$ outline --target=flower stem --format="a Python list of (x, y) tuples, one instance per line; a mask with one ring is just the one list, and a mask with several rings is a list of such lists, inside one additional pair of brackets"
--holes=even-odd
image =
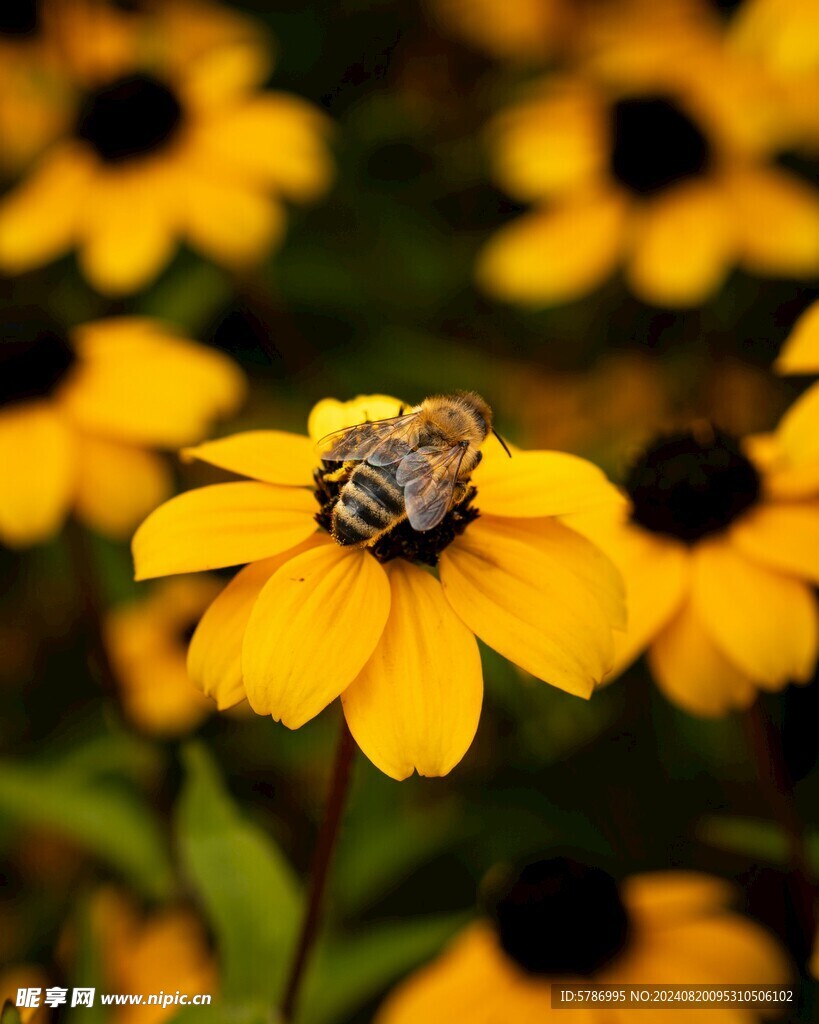
[(745, 713), (744, 725), (757, 770), (763, 796), (786, 838), (789, 864), (789, 886), (794, 915), (807, 950), (811, 948), (816, 925), (815, 894), (804, 828), (795, 799), (779, 733), (758, 699)]
[(296, 1005), (307, 966), (320, 929), (327, 883), (340, 828), (352, 773), (352, 767), (356, 746), (342, 713), (340, 731), (332, 773), (330, 789), (323, 819), (318, 834), (310, 872), (307, 905), (296, 949), (290, 969), (280, 1012), (283, 1024), (290, 1024), (295, 1018)]

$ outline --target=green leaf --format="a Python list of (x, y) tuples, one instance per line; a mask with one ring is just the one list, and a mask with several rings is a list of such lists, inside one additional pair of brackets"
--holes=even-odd
[(419, 920), (370, 925), (358, 935), (340, 935), (327, 940), (320, 949), (315, 966), (309, 976), (300, 1020), (307, 1024), (340, 1024), (367, 1001), (378, 996), (391, 984), (421, 963), (431, 959), (441, 948), (467, 921), (467, 915), (449, 914)]
[(445, 848), (461, 836), (453, 827), (457, 819), (452, 807), (416, 809), (406, 808), (392, 800), (393, 813), (379, 808), (379, 814), (351, 815), (333, 872), (334, 886), (334, 901), (346, 915), (352, 915), (376, 903), (378, 899), (412, 874), (416, 868), (430, 861)]
[(95, 854), (122, 874), (144, 894), (156, 898), (166, 897), (173, 887), (173, 876), (167, 851), (155, 820), (133, 785), (121, 778), (101, 777), (92, 772), (72, 770), (71, 763), (77, 761), (72, 753), (66, 760), (66, 771), (60, 761), (43, 767), (0, 762), (0, 812), (16, 821), (53, 830)]
[[(720, 849), (780, 865), (786, 865), (789, 859), (787, 838), (778, 825), (765, 820), (744, 817), (708, 816), (700, 821), (697, 832), (701, 840)], [(814, 871), (819, 873), (819, 831), (813, 830), (806, 837), (808, 855)]]
[(191, 742), (182, 750), (186, 776), (177, 810), (176, 827), (183, 867), (201, 900), (219, 945), (222, 972), (222, 999), (236, 1012), (253, 1014), (259, 1006), (268, 1009), (277, 1002), (291, 956), (300, 919), (301, 898), (290, 866), (269, 836), (240, 815), (221, 781), (215, 763), (203, 744)]

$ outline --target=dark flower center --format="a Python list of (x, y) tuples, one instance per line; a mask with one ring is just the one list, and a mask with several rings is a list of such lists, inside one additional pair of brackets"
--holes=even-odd
[(694, 122), (668, 97), (658, 95), (620, 100), (614, 104), (612, 112), (613, 131), (612, 172), (615, 178), (632, 191), (640, 195), (650, 195), (684, 179), (693, 177), (707, 170), (710, 158), (708, 141)]
[(80, 112), (76, 127), (77, 136), (89, 143), (103, 160), (110, 163), (117, 163), (154, 152), (169, 142), (176, 133), (182, 121), (183, 111), (179, 101), (173, 91), (160, 81), (148, 75), (136, 74), (111, 82), (89, 94)]
[(547, 976), (576, 975), (585, 976), (592, 975), (615, 957), (624, 947), (628, 938), (629, 922), (615, 880), (602, 869), (582, 865), (564, 856), (528, 865), (507, 889), (495, 907), (495, 921), (501, 947), (511, 959), (528, 973)]
[[(479, 510), (472, 505), (478, 490), (467, 482), (463, 496), (450, 509), (439, 525), (425, 532), (415, 531), (405, 518), (366, 549), (383, 564), (399, 557), (407, 561), (432, 566), (437, 565), (440, 555), (479, 515)], [(340, 493), (349, 478), (350, 471), (339, 472), (338, 463), (326, 463), (323, 468), (317, 470), (314, 475), (316, 488), (314, 493), (319, 505), (319, 511), (315, 517), (317, 523), (327, 532), (331, 532), (333, 510), (339, 498)]]
[(0, 6), (0, 36), (16, 38), (32, 35), (36, 33), (40, 25), (38, 0), (5, 0)]
[(689, 543), (723, 530), (735, 519), (756, 502), (760, 494), (760, 480), (758, 472), (730, 435), (714, 428), (708, 428), (701, 433), (685, 432), (658, 437), (629, 471), (625, 485), (633, 501), (632, 520), (647, 530), (668, 535)]
[(0, 406), (48, 396), (65, 377), (76, 359), (62, 328), (38, 311), (24, 309), (7, 313), (3, 326), (0, 347)]

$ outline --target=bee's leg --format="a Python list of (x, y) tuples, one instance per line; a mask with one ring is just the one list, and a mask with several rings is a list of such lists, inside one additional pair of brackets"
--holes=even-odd
[(469, 488), (469, 483), (460, 480), (455, 486), (453, 493), (452, 505), (457, 505), (465, 498)]
[(474, 464), (473, 469), (479, 465), (483, 458), (483, 452), (478, 450)]
[(325, 482), (334, 483), (340, 482), (348, 477), (355, 463), (349, 462), (345, 462), (335, 471), (323, 475), (323, 479)]

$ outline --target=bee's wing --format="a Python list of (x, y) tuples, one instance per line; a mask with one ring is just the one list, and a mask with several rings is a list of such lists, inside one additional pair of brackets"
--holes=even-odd
[(449, 510), (462, 461), (467, 449), (459, 444), (443, 449), (432, 447), (423, 447), (406, 455), (398, 467), (395, 480), (404, 490), (405, 505), (410, 524), (415, 531), (424, 532), (437, 526)]
[(382, 466), (398, 462), (414, 449), (417, 444), (418, 426), (416, 412), (382, 420), (361, 423), (327, 435), (318, 442), (321, 459), (328, 461), (367, 461), (374, 465)]

